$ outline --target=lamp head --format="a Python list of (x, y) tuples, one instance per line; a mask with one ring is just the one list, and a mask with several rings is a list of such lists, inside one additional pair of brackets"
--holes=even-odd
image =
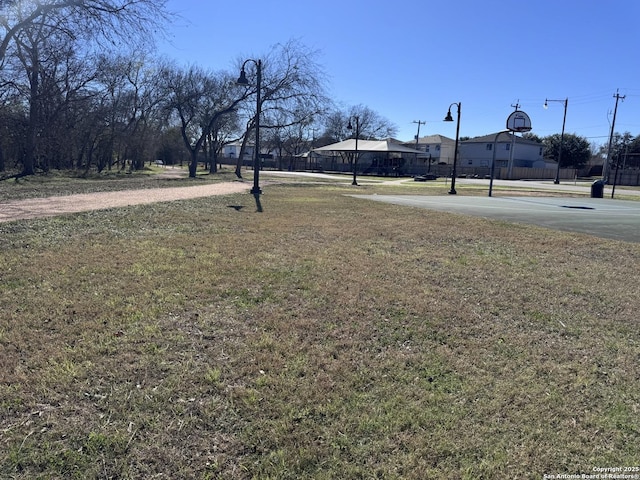
[(449, 109), (447, 114), (444, 120), (444, 121), (448, 122), (452, 122), (453, 120), (452, 113), (451, 115), (451, 110)]
[(236, 83), (240, 85), (248, 85), (249, 83), (247, 78), (246, 75), (244, 67), (241, 69), (240, 76)]

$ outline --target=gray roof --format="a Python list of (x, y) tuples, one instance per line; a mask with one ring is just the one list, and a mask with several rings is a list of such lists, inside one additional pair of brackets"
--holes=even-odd
[[(445, 136), (437, 134), (432, 135), (424, 136), (418, 138), (418, 145), (434, 145), (451, 144), (455, 143), (455, 140)], [(410, 141), (402, 142), (403, 145), (410, 146), (415, 146), (416, 144), (415, 138)]]
[[(543, 146), (542, 143), (524, 138), (520, 137), (509, 132), (497, 132), (492, 134), (472, 138), (468, 140), (463, 141), (462, 143), (493, 143), (494, 141), (498, 143), (511, 143), (514, 136), (516, 144), (526, 144), (539, 146)], [(498, 134), (498, 137), (496, 141), (496, 134)]]
[(418, 139), (418, 144), (434, 144), (451, 143), (455, 142), (455, 140), (445, 136), (437, 134), (432, 135), (424, 136)]

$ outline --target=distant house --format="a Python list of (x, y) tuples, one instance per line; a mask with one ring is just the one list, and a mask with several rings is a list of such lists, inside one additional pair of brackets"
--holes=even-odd
[(418, 138), (418, 141), (406, 142), (402, 145), (422, 151), (425, 155), (419, 155), (418, 160), (430, 165), (445, 164), (453, 163), (455, 140), (438, 134), (426, 136)]
[(473, 138), (459, 143), (458, 165), (466, 167), (489, 167), (495, 157), (495, 168), (508, 167), (512, 158), (512, 167), (535, 168), (550, 168), (556, 163), (546, 163), (543, 156), (544, 150), (542, 143), (520, 137), (508, 132), (501, 132)]

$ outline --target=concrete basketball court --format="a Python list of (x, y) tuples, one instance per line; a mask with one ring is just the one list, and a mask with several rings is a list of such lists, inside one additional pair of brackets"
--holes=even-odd
[(558, 230), (577, 232), (593, 235), (599, 237), (631, 242), (640, 242), (640, 202), (600, 198), (536, 197), (484, 197), (452, 195), (444, 196), (393, 195), (353, 195), (354, 197), (394, 204), (409, 206), (520, 223), (532, 224)]
[[(640, 243), (640, 190), (619, 186), (616, 190), (617, 194), (639, 198), (639, 200), (619, 200), (610, 198), (612, 191), (610, 186), (605, 186), (604, 198), (589, 198), (591, 183), (564, 182), (558, 185), (550, 181), (529, 181), (495, 180), (493, 185), (502, 187), (534, 189), (540, 193), (545, 191), (576, 196), (529, 196), (466, 196), (459, 191), (457, 195), (430, 196), (424, 195), (364, 195), (354, 194), (353, 197), (389, 203), (494, 219), (519, 223), (532, 224), (557, 230), (583, 233), (599, 237), (631, 242)], [(263, 172), (275, 176), (307, 176), (351, 181), (350, 177), (313, 173), (287, 172)], [(456, 180), (460, 186), (489, 187), (489, 181), (484, 179), (465, 179), (461, 178)], [(394, 179), (381, 183), (399, 184), (412, 180), (403, 179)], [(361, 184), (367, 184), (367, 177), (360, 177)], [(381, 185), (378, 180), (371, 185)]]

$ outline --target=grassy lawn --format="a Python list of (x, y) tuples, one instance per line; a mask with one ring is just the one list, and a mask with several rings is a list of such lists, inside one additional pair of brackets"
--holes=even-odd
[[(0, 478), (23, 479), (165, 479), (462, 479), (533, 478), (561, 474), (592, 474), (594, 468), (637, 466), (640, 447), (640, 337), (638, 327), (640, 246), (577, 234), (361, 200), (345, 196), (353, 187), (309, 182), (265, 186), (261, 214), (249, 194), (131, 207), (0, 225)], [(367, 185), (358, 192), (387, 193), (385, 185)], [(426, 188), (407, 185), (408, 193)]]

